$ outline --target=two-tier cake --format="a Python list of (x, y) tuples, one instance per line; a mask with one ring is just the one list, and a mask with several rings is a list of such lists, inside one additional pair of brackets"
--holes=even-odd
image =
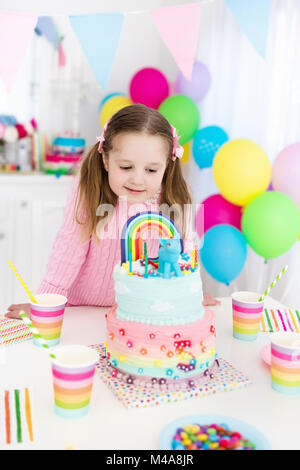
[[(121, 243), (121, 265), (116, 265), (113, 273), (116, 298), (116, 305), (110, 309), (106, 317), (107, 327), (106, 356), (107, 368), (113, 376), (129, 384), (172, 389), (196, 386), (199, 382), (213, 377), (218, 364), (215, 353), (215, 315), (213, 311), (202, 306), (203, 299), (202, 284), (197, 258), (194, 252), (191, 260), (183, 251), (183, 243), (179, 232), (173, 221), (160, 213), (144, 212), (130, 218), (123, 229)], [(147, 246), (143, 237), (146, 232), (153, 229), (158, 231), (160, 237), (160, 247), (157, 259), (147, 259)]]

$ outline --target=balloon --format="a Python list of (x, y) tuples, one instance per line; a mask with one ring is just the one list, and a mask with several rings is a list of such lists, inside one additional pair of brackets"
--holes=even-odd
[(200, 251), (201, 260), (204, 267), (211, 276), (218, 281), (226, 284), (227, 285), (239, 275), (243, 268), (247, 257), (247, 247), (245, 239), (242, 233), (234, 227), (226, 224), (219, 224), (209, 229), (204, 236), (204, 244)]
[(117, 96), (125, 96), (125, 94), (121, 92), (115, 92), (107, 95), (102, 99), (99, 105), (99, 112), (101, 111), (105, 103), (111, 98)]
[(276, 258), (290, 249), (297, 240), (300, 230), (300, 216), (299, 211), (294, 201), (286, 195), (282, 193), (274, 191), (269, 191), (256, 197), (245, 209), (242, 218), (242, 230), (248, 243), (255, 252), (266, 259)]
[(202, 237), (204, 233), (212, 227), (219, 224), (227, 224), (235, 227), (241, 231), (241, 226), (242, 208), (232, 204), (226, 200), (219, 194), (214, 194), (205, 199), (199, 207), (196, 213), (195, 220), (195, 224), (197, 232), (200, 238)]
[(213, 162), (214, 157), (216, 153), (219, 149), (229, 138), (226, 132), (221, 128), (217, 126), (209, 126), (198, 130), (194, 136), (193, 145), (193, 155), (196, 162), (201, 169), (211, 167)]
[(193, 67), (192, 76), (190, 80), (186, 79), (182, 72), (179, 72), (175, 85), (175, 89), (178, 94), (182, 94), (188, 96), (193, 100), (197, 102), (201, 101), (208, 91), (210, 87), (211, 83), (211, 76), (209, 71), (206, 65), (200, 62), (195, 62)]
[(190, 142), (188, 142), (182, 147), (184, 148), (184, 152), (182, 158), (180, 160), (181, 163), (185, 163), (189, 160), (191, 151), (191, 146)]
[(300, 142), (297, 142), (286, 147), (279, 153), (274, 162), (272, 173), (272, 183), (275, 190), (285, 193), (287, 195), (296, 202), (296, 204), (300, 210)]
[(102, 110), (100, 114), (100, 122), (102, 129), (109, 118), (110, 119), (116, 112), (117, 112), (121, 109), (132, 104), (131, 100), (128, 97), (124, 96), (114, 96), (106, 101), (106, 102), (103, 106)]
[(136, 73), (133, 77), (130, 83), (129, 89), (129, 93), (131, 98), (134, 103), (140, 103), (145, 105), (149, 107), (157, 109), (162, 102), (169, 96), (169, 84), (165, 76), (158, 69), (152, 68), (143, 68)]
[(269, 185), (271, 178), (271, 166), (268, 158), (265, 152), (258, 144), (246, 139), (236, 139), (225, 143), (216, 154), (213, 163), (213, 173), (216, 184), (224, 198), (236, 205), (242, 206), (246, 205), (253, 199), (260, 194), (266, 191)]
[(158, 109), (161, 113), (176, 129), (179, 136), (180, 136), (179, 142), (182, 146), (189, 141), (194, 135), (199, 127), (200, 119), (200, 115), (198, 107), (196, 103), (188, 97), (183, 95), (174, 95), (164, 100)]

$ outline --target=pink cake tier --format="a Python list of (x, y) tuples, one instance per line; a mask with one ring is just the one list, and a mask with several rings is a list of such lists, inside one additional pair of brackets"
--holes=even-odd
[(106, 352), (107, 368), (113, 376), (125, 381), (129, 384), (175, 389), (183, 385), (192, 387), (212, 376), (217, 365), (215, 354), (215, 315), (213, 311), (205, 308), (204, 315), (199, 319), (191, 323), (172, 325), (156, 325), (124, 320), (117, 317), (116, 312), (117, 306), (113, 306), (109, 311), (106, 317), (107, 325), (107, 335)]

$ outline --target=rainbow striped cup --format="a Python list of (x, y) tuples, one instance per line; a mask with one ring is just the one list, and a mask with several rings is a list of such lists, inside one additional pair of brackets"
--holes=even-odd
[(261, 317), (263, 312), (264, 303), (263, 301), (259, 302), (260, 294), (254, 292), (244, 291), (240, 291), (232, 294), (233, 326), (233, 336), (240, 340), (249, 341), (253, 341), (257, 339)]
[(89, 410), (91, 394), (93, 385), (93, 381), (96, 365), (99, 359), (99, 355), (96, 350), (85, 346), (74, 345), (54, 347), (53, 352), (55, 355), (55, 359), (51, 359), (53, 380), (55, 409), (56, 414), (64, 418), (77, 418), (86, 415)]
[[(33, 325), (36, 327), (42, 337), (50, 347), (57, 345), (60, 341), (61, 330), (63, 322), (65, 307), (67, 300), (65, 296), (57, 294), (38, 294), (34, 296), (38, 303), (31, 302), (31, 317)], [(40, 346), (40, 345), (34, 337), (33, 342), (35, 345)]]
[(271, 374), (272, 388), (278, 392), (291, 395), (298, 394), (300, 393), (300, 334), (294, 333), (281, 332), (279, 333), (273, 333), (270, 335), (271, 339)]

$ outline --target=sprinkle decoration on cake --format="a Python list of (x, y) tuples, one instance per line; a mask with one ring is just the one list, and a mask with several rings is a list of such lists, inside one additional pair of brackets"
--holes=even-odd
[[(116, 265), (113, 272), (116, 302), (106, 315), (107, 337), (105, 345), (105, 353), (106, 366), (112, 377), (116, 377), (130, 385), (145, 386), (161, 389), (179, 389), (183, 387), (191, 388), (212, 378), (219, 368), (215, 352), (215, 315), (212, 310), (204, 308), (202, 304), (203, 298), (202, 284), (197, 256), (197, 249), (193, 251), (192, 258), (183, 252), (183, 243), (180, 232), (171, 219), (161, 213), (148, 211), (138, 214), (128, 220), (122, 232), (121, 243), (121, 265)], [(143, 240), (149, 230), (158, 232), (160, 245), (157, 258), (149, 258), (147, 252), (147, 242)]]

